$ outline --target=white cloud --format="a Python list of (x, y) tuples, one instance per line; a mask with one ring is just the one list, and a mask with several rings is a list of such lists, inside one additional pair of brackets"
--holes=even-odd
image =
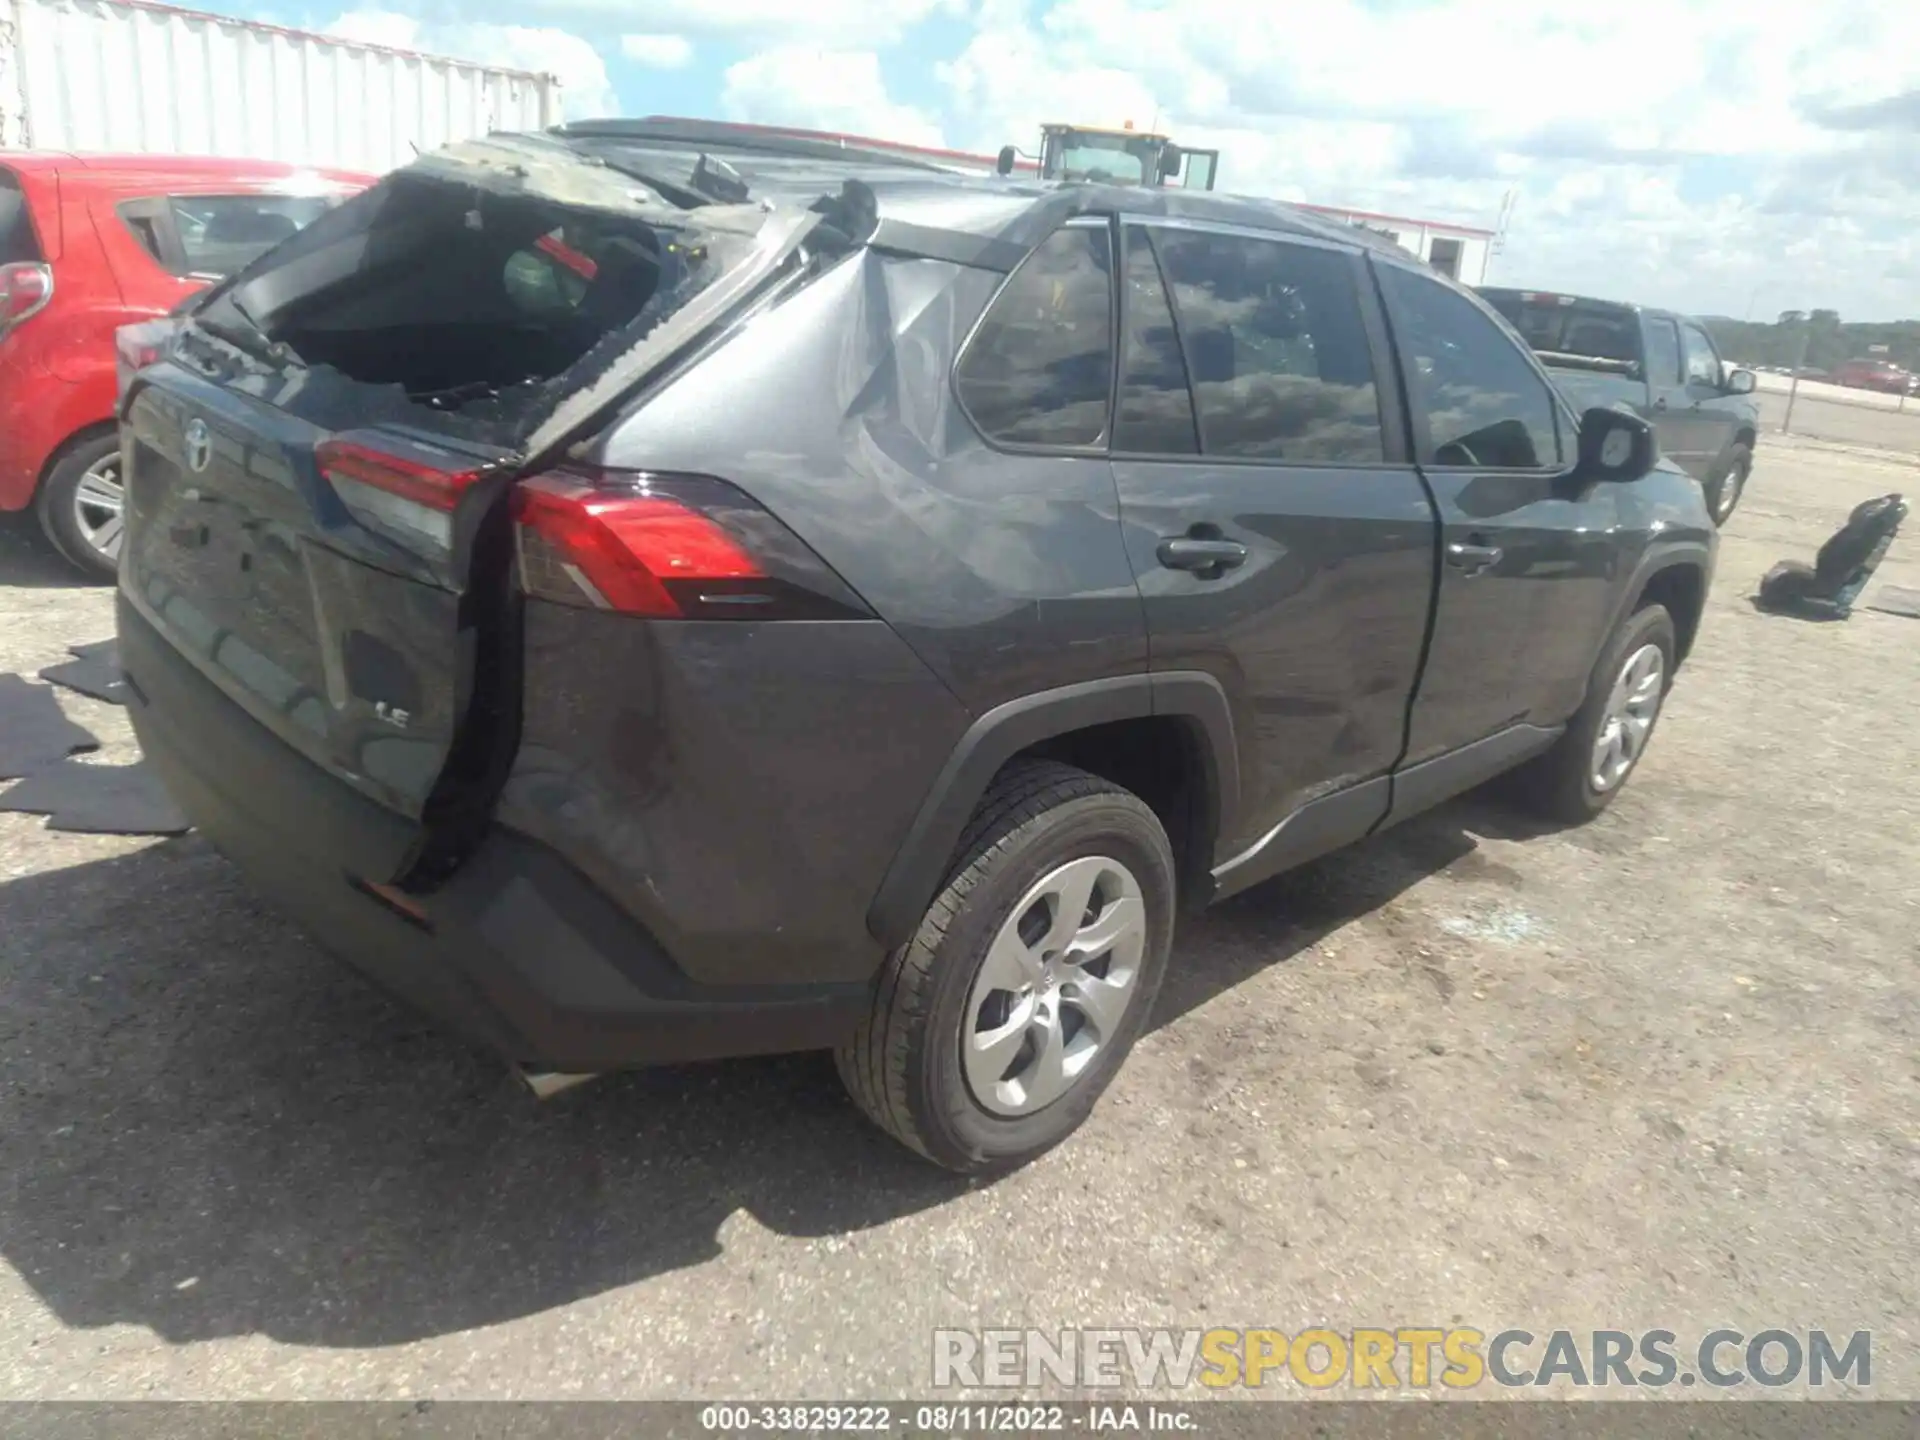
[(774, 46), (803, 43), (837, 46), (883, 46), (896, 42), (912, 27), (935, 13), (964, 14), (967, 0), (809, 0), (702, 0), (696, 5), (683, 0), (524, 0), (523, 9), (575, 23), (616, 21), (623, 30), (647, 30), (729, 38), (737, 43)]
[(764, 51), (726, 69), (720, 105), (727, 119), (867, 134), (907, 143), (939, 146), (945, 143), (939, 123), (927, 113), (889, 98), (876, 53), (869, 50), (835, 50), (809, 46), (787, 46)]
[(693, 59), (693, 46), (686, 37), (675, 34), (628, 33), (621, 36), (621, 51), (626, 57), (646, 66), (661, 69), (684, 68)]
[(561, 84), (561, 104), (567, 119), (619, 114), (619, 104), (600, 52), (587, 38), (566, 30), (475, 21), (433, 22), (397, 12), (369, 8), (342, 14), (321, 28), (327, 33), (366, 42), (425, 52), (474, 62), (556, 75)]
[[(1656, 17), (1569, 0), (1319, 0), (1308, 9), (1242, 0), (774, 0), (515, 0), (514, 9), (483, 0), (466, 21), (428, 24), (379, 8), (341, 18), (367, 39), (560, 72), (570, 115), (614, 111), (606, 62), (663, 66), (700, 51), (741, 54), (701, 112), (991, 151), (1010, 141), (1031, 149), (1044, 119), (1158, 127), (1185, 143), (1221, 148), (1220, 183), (1230, 190), (1491, 225), (1509, 190), (1519, 195), (1496, 278), (1739, 314), (1760, 285), (1774, 307), (1828, 305), (1862, 317), (1920, 310), (1920, 150), (1920, 7), (1889, 0), (1822, 6), (1731, 0), (1671, 0)], [(940, 53), (926, 47), (963, 18), (971, 31)]]
[(1920, 264), (1920, 162), (1901, 133), (1920, 128), (1920, 11), (1901, 5), (1778, 8), (1739, 0), (1677, 0), (1641, 24), (1578, 0), (1431, 0), (1423, 5), (1321, 0), (1311, 10), (1226, 0), (985, 0), (965, 49), (935, 69), (947, 99), (934, 106), (959, 144), (984, 151), (1010, 139), (1030, 147), (1040, 119), (1155, 124), (1182, 142), (1221, 148), (1220, 183), (1230, 190), (1491, 225), (1509, 189), (1520, 195), (1496, 279), (1581, 288), (1700, 310), (1742, 310), (1759, 284), (1864, 315), (1920, 310), (1920, 297), (1886, 277)]

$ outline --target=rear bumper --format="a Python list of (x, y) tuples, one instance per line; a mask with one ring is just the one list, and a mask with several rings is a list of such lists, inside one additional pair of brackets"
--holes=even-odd
[(362, 886), (385, 875), (355, 876), (341, 856), (385, 852), (412, 827), (405, 818), (372, 803), (277, 740), (198, 672), (121, 596), (117, 603), (121, 661), (131, 683), (130, 716), (144, 754), (198, 829), (327, 949), (471, 1041), (529, 1067), (575, 1072), (833, 1046), (849, 1036), (869, 1003), (866, 984), (706, 985), (691, 980), (642, 926), (548, 848), (497, 826), (457, 875), (434, 894), (413, 897), (426, 919), (411, 917)]

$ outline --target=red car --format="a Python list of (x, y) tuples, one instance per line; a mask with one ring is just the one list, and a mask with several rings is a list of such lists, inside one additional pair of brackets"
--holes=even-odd
[(1850, 387), (1868, 389), (1897, 394), (1911, 393), (1920, 378), (1888, 361), (1856, 359), (1845, 362), (1835, 368), (1828, 377), (1832, 383)]
[(116, 415), (116, 328), (165, 315), (197, 290), (246, 264), (349, 195), (373, 183), (371, 176), (267, 162), (161, 156), (96, 156), (23, 152), (0, 155), (0, 512), (35, 507), (49, 538), (68, 559), (96, 576), (112, 577), (119, 553), (121, 494)]

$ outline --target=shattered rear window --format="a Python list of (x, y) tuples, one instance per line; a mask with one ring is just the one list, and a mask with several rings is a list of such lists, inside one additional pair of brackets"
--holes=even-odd
[(408, 404), (489, 427), (512, 427), (586, 381), (751, 255), (770, 213), (757, 204), (677, 204), (644, 182), (540, 137), (492, 137), (436, 152), (320, 218), (239, 279), (207, 312), (252, 329), (309, 369), (398, 393)]

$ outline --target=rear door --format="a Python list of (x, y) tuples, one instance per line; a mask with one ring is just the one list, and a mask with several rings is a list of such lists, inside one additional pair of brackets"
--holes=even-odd
[(1358, 248), (1264, 232), (1144, 219), (1122, 226), (1123, 375), (1112, 450), (1127, 547), (1144, 601), (1154, 670), (1200, 670), (1218, 679), (1234, 710), (1242, 784), (1238, 833), (1221, 837), (1222, 882), (1245, 883), (1295, 858), (1290, 841), (1259, 847), (1307, 803), (1341, 792), (1357, 797), (1316, 830), (1309, 850), (1328, 849), (1364, 833), (1385, 814), (1386, 776), (1403, 746), (1407, 702), (1417, 674), (1433, 582), (1435, 518), (1406, 450), (1384, 333)]
[(1440, 513), (1442, 559), (1432, 640), (1411, 717), (1406, 765), (1417, 765), (1532, 719), (1558, 723), (1577, 702), (1608, 608), (1608, 585), (1616, 560), (1614, 494), (1607, 486), (1575, 486), (1567, 476), (1576, 444), (1571, 419), (1530, 354), (1474, 299), (1423, 270), (1376, 255), (1374, 261), (1407, 381), (1416, 457)]

